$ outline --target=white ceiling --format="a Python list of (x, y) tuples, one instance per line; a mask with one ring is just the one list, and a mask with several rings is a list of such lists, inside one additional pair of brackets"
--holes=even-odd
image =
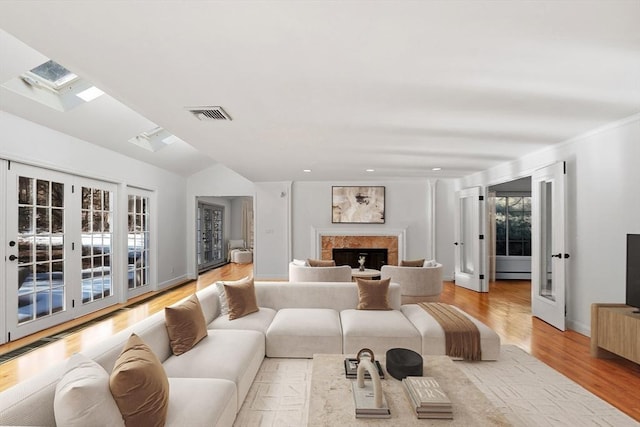
[[(386, 179), (397, 177), (463, 176), (564, 141), (605, 124), (640, 112), (640, 1), (511, 1), (134, 1), (0, 1), (0, 27), (41, 53), (89, 80), (127, 107), (108, 99), (84, 105), (61, 120), (61, 114), (34, 107), (31, 102), (1, 92), (3, 108), (9, 112), (188, 176), (217, 160), (253, 181)], [(126, 119), (132, 110), (172, 132), (195, 148), (169, 147), (152, 154), (119, 143), (148, 128), (131, 132), (139, 119)], [(185, 106), (222, 105), (234, 120), (227, 122), (200, 122), (186, 111)], [(2, 62), (12, 63), (22, 55), (13, 48), (1, 50)], [(25, 71), (3, 64), (1, 78)], [(80, 109), (99, 111), (91, 120)]]

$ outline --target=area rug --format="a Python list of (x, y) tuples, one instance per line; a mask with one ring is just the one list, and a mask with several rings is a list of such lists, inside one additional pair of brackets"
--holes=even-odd
[[(547, 426), (560, 427), (564, 426), (579, 427), (597, 426), (622, 427), (640, 426), (640, 424), (614, 407), (517, 347), (502, 345), (500, 361), (492, 362), (454, 362), (505, 416), (515, 426), (531, 427)], [(312, 359), (267, 359), (263, 363), (257, 376), (234, 423), (236, 427), (262, 427), (307, 426), (309, 388), (311, 383)], [(447, 425), (446, 421), (437, 421), (436, 425)], [(425, 425), (433, 424), (426, 420)]]

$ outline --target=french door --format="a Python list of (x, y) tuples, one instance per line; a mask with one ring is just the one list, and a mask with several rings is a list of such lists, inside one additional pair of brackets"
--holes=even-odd
[(478, 292), (488, 292), (488, 286), (485, 277), (484, 258), (484, 223), (483, 219), (484, 211), (483, 203), (484, 199), (480, 187), (473, 187), (456, 192), (455, 225), (455, 284)]
[(70, 175), (11, 162), (6, 177), (5, 290), (6, 340), (13, 340), (115, 303), (111, 266), (115, 188), (112, 184), (75, 177)]
[(532, 314), (562, 331), (565, 331), (565, 265), (569, 256), (566, 252), (565, 243), (565, 165), (563, 161), (550, 166), (536, 170), (532, 176)]
[(223, 243), (224, 210), (224, 206), (212, 205), (200, 202), (199, 201), (197, 213), (197, 248), (198, 270), (202, 271), (221, 264), (225, 262), (226, 256)]

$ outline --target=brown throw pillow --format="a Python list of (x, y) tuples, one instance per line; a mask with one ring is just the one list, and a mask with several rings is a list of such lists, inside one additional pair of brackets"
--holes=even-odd
[(246, 280), (238, 281), (232, 285), (225, 284), (224, 287), (229, 309), (228, 316), (229, 320), (233, 320), (244, 316), (259, 310), (256, 298), (253, 278), (247, 278)]
[(156, 356), (139, 336), (132, 334), (114, 365), (109, 381), (110, 390), (123, 417), (127, 427), (134, 426), (163, 426), (166, 421), (169, 397), (169, 383), (164, 369)]
[(188, 351), (207, 335), (206, 323), (199, 300), (194, 293), (186, 300), (178, 305), (170, 306), (165, 308), (165, 321), (173, 354), (178, 355), (182, 354)]
[(388, 299), (388, 291), (391, 278), (379, 280), (370, 280), (357, 278), (357, 282), (359, 299), (358, 310), (391, 310)]
[(412, 260), (406, 261), (408, 260), (402, 260), (400, 264), (400, 266), (407, 267), (421, 267), (424, 265), (425, 259), (420, 259), (418, 260)]
[(308, 259), (307, 262), (311, 267), (331, 267), (336, 266), (335, 261), (336, 260), (326, 260)]

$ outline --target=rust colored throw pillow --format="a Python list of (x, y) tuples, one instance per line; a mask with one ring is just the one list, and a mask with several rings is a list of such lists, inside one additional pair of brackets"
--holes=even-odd
[(200, 341), (207, 336), (207, 332), (206, 323), (199, 300), (194, 293), (188, 299), (177, 305), (170, 306), (165, 308), (165, 321), (173, 354), (178, 355), (182, 354), (188, 351)]
[(408, 260), (402, 260), (400, 264), (400, 266), (407, 267), (423, 267), (425, 260), (426, 259), (420, 259), (418, 260), (412, 260), (406, 261)]
[(239, 281), (232, 285), (225, 284), (224, 287), (228, 305), (228, 316), (229, 320), (233, 320), (242, 317), (259, 310), (257, 303), (253, 278), (247, 278), (247, 279)]
[(331, 267), (336, 266), (335, 261), (336, 260), (326, 260), (308, 259), (307, 262), (311, 267)]
[(163, 426), (166, 421), (169, 397), (169, 383), (164, 369), (156, 356), (140, 337), (132, 333), (115, 364), (109, 380), (110, 389), (127, 427), (148, 427)]
[(357, 278), (357, 282), (359, 299), (358, 310), (391, 310), (388, 299), (388, 291), (391, 278), (379, 280), (370, 280)]

